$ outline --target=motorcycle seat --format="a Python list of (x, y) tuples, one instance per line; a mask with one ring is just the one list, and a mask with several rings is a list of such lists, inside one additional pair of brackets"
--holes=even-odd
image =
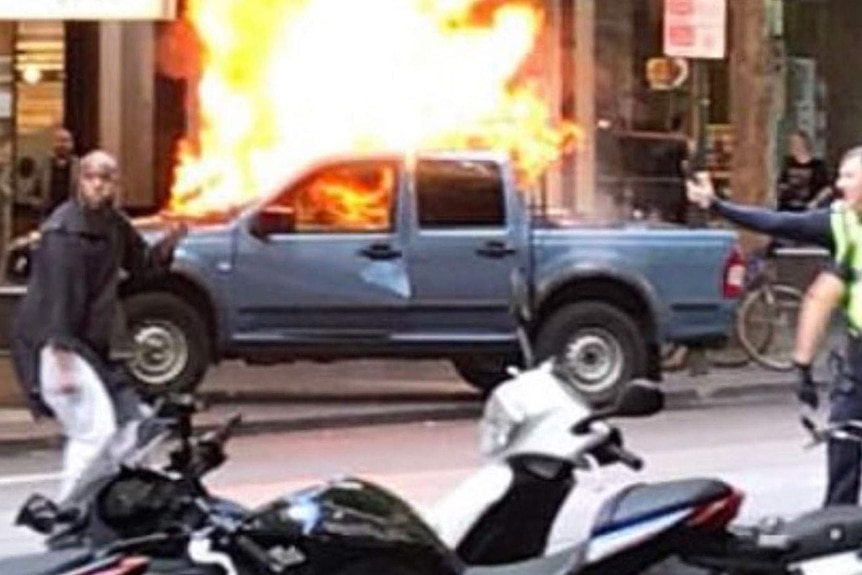
[(84, 565), (93, 558), (90, 552), (77, 549), (69, 549), (21, 556), (0, 560), (0, 573), (12, 575), (60, 575), (74, 568)]
[(727, 484), (717, 480), (694, 479), (664, 482), (653, 484), (635, 484), (617, 494), (603, 505), (593, 528), (593, 535), (600, 535), (627, 527), (638, 522), (661, 516), (661, 515), (708, 503), (728, 496), (732, 490)]
[(778, 534), (786, 537), (788, 550), (790, 548), (790, 561), (803, 559), (851, 549), (858, 549), (862, 543), (862, 508), (848, 505), (824, 508), (801, 516), (785, 524)]

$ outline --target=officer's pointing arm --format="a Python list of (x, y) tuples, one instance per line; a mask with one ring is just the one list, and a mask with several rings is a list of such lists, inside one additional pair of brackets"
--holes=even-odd
[(828, 208), (799, 213), (778, 211), (739, 205), (718, 199), (707, 176), (699, 175), (697, 181), (687, 181), (689, 199), (704, 208), (710, 208), (727, 220), (750, 230), (793, 241), (816, 245), (832, 250), (834, 246), (831, 230), (831, 213)]

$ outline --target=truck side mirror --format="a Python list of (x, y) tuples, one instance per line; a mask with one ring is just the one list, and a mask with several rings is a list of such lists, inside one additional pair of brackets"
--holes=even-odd
[(293, 233), (296, 229), (296, 221), (294, 209), (277, 206), (267, 206), (255, 215), (250, 224), (250, 232), (257, 237), (262, 239), (272, 235)]

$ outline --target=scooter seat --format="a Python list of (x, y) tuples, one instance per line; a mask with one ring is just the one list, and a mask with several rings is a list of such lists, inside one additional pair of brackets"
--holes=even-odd
[(600, 535), (626, 527), (635, 523), (723, 498), (731, 493), (731, 487), (718, 480), (682, 480), (651, 484), (636, 484), (624, 490), (608, 501), (601, 509), (593, 529), (593, 535)]
[(93, 558), (89, 551), (74, 550), (64, 550), (21, 556), (0, 560), (0, 573), (11, 575), (59, 575), (77, 567), (84, 565)]
[(790, 552), (790, 561), (803, 559), (851, 549), (858, 549), (862, 543), (862, 508), (848, 505), (824, 508), (801, 516), (787, 523), (777, 534), (786, 537), (786, 544)]

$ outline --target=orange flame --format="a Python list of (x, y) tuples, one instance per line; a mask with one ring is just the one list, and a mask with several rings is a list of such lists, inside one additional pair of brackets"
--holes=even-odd
[(199, 128), (181, 144), (169, 210), (190, 215), (220, 211), (258, 197), (304, 165), (328, 155), (356, 152), (478, 148), (508, 151), (513, 158), (523, 183), (535, 184), (547, 168), (572, 146), (577, 131), (571, 123), (559, 123), (541, 95), (537, 79), (519, 77), (543, 27), (543, 11), (527, 0), (190, 0), (187, 17), (196, 29), (202, 45), (202, 72), (198, 86)]

